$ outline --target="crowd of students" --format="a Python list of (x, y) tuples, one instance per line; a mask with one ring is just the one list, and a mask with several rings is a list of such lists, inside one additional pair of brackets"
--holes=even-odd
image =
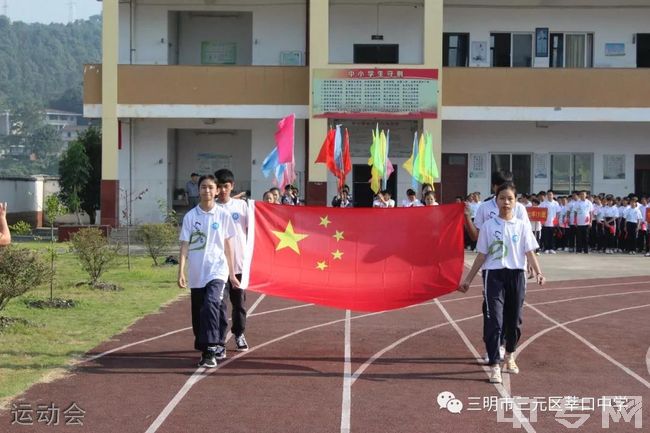
[[(531, 227), (540, 245), (540, 253), (555, 254), (559, 251), (582, 253), (594, 252), (607, 254), (624, 253), (632, 255), (643, 253), (650, 258), (650, 240), (648, 236), (648, 224), (646, 211), (648, 207), (648, 196), (639, 197), (633, 194), (623, 197), (618, 197), (602, 193), (595, 195), (590, 194), (586, 191), (575, 191), (566, 196), (556, 196), (552, 190), (531, 194), (520, 194), (518, 200), (527, 209), (543, 208), (547, 211), (546, 221), (531, 221)], [(476, 192), (466, 197), (467, 209), (472, 220), (483, 203)], [(474, 250), (475, 246), (469, 237), (466, 241), (466, 248)]]

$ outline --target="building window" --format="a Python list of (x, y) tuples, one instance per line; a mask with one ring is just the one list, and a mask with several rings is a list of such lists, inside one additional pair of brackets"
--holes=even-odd
[(503, 170), (509, 171), (513, 173), (513, 180), (519, 193), (530, 193), (532, 185), (531, 168), (531, 154), (522, 154), (496, 153), (491, 155), (491, 171), (493, 172)]
[(490, 38), (491, 60), (491, 66), (496, 67), (532, 67), (533, 45), (533, 33), (491, 33)]
[(550, 67), (585, 68), (589, 68), (593, 67), (593, 33), (551, 33), (550, 38), (551, 51), (550, 54)]
[(443, 33), (443, 67), (466, 67), (469, 63), (469, 33)]
[(593, 179), (593, 154), (579, 153), (574, 154), (568, 153), (558, 153), (556, 154), (551, 154), (551, 189), (560, 194), (568, 194), (572, 192), (581, 190), (592, 191)]

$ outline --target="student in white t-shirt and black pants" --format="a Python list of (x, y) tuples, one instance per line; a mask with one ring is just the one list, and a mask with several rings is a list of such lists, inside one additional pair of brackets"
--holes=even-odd
[(630, 254), (636, 254), (636, 248), (637, 236), (642, 220), (642, 215), (638, 205), (638, 198), (635, 196), (630, 198), (630, 207), (625, 212), (624, 216), (626, 223), (625, 229), (626, 251)]
[(480, 231), (477, 246), (478, 254), (471, 269), (459, 287), (460, 292), (466, 292), (479, 269), (484, 269), (484, 296), (487, 309), (486, 316), (486, 326), (484, 339), (489, 358), (490, 371), (490, 383), (502, 383), (501, 369), (499, 362), (499, 349), (502, 331), (506, 333), (506, 355), (503, 371), (508, 373), (519, 374), (519, 369), (515, 361), (515, 352), (521, 333), (521, 320), (526, 288), (526, 276), (527, 258), (540, 285), (545, 282), (534, 252), (539, 246), (528, 224), (514, 215), (516, 204), (516, 191), (513, 183), (506, 183), (497, 189), (497, 201), (499, 209), (498, 217), (486, 221)]
[(576, 220), (576, 253), (583, 253), (588, 254), (589, 250), (588, 237), (592, 222), (591, 217), (593, 210), (592, 203), (586, 199), (586, 191), (582, 190), (579, 194), (579, 201), (574, 202), (573, 209)]
[[(225, 358), (225, 348), (220, 343), (220, 309), (223, 302), (224, 290), (227, 281), (234, 287), (239, 287), (240, 283), (235, 275), (232, 240), (235, 235), (235, 228), (230, 215), (215, 203), (217, 188), (215, 177), (207, 174), (199, 179), (200, 203), (186, 214), (183, 220), (180, 238), (180, 246), (178, 280), (178, 287), (191, 289), (191, 301), (192, 327), (195, 338), (194, 347), (203, 353), (198, 367), (212, 368), (217, 366), (217, 359)], [(189, 279), (186, 279), (184, 269), (187, 261), (189, 265)]]
[[(218, 205), (228, 212), (235, 227), (235, 234), (233, 241), (234, 268), (237, 279), (241, 281), (244, 258), (244, 254), (246, 247), (246, 237), (248, 226), (248, 209), (246, 201), (230, 197), (235, 184), (233, 172), (227, 169), (219, 169), (215, 174), (217, 185), (217, 193), (216, 200)], [(246, 327), (247, 312), (246, 307), (246, 291), (227, 282), (225, 292), (230, 301), (232, 308), (232, 324), (231, 329), (234, 337), (236, 349), (240, 351), (247, 351), (249, 347), (244, 334)], [(221, 311), (220, 344), (225, 346), (225, 342), (228, 326), (226, 302), (223, 301)]]
[[(512, 184), (513, 175), (510, 171), (503, 171), (492, 172), (491, 182), (493, 192), (495, 192), (495, 196), (485, 200), (477, 210), (474, 220), (470, 220), (466, 205), (465, 225), (464, 225), (470, 238), (475, 241), (478, 240), (479, 233), (485, 223), (499, 214), (499, 210), (496, 198), (496, 191), (504, 184)], [(514, 209), (514, 216), (524, 222), (532, 234), (532, 228), (527, 211), (523, 204), (516, 202)], [(487, 327), (487, 306), (485, 300), (482, 303), (484, 340)], [(501, 343), (500, 354), (505, 355), (505, 343), (507, 332), (501, 332)], [(489, 363), (489, 354), (486, 354), (480, 361), (482, 363)]]

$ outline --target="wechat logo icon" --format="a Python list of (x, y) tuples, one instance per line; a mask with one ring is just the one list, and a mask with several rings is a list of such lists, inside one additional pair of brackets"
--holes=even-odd
[(439, 393), (437, 397), (437, 402), (440, 409), (446, 409), (450, 412), (456, 414), (460, 414), (463, 408), (463, 403), (458, 399), (456, 399), (454, 394), (448, 391), (444, 391)]

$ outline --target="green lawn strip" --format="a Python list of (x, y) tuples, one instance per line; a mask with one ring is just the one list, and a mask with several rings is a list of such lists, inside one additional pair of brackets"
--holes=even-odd
[[(161, 307), (185, 293), (176, 287), (177, 267), (153, 267), (151, 258), (141, 256), (132, 258), (133, 270), (128, 272), (125, 257), (120, 257), (118, 267), (108, 272), (100, 279), (123, 287), (124, 291), (110, 292), (91, 289), (86, 285), (75, 287), (76, 283), (88, 280), (73, 254), (60, 252), (57, 261), (57, 278), (54, 297), (74, 300), (79, 305), (69, 309), (45, 309), (27, 308), (24, 299), (49, 299), (49, 285), (28, 292), (22, 297), (13, 299), (0, 314), (7, 317), (22, 318), (30, 321), (29, 325), (15, 325), (0, 332), (0, 403), (7, 404), (8, 398), (20, 394), (35, 383), (61, 373), (83, 354), (115, 335), (121, 333), (141, 317), (159, 311)], [(44, 244), (28, 243), (21, 246), (44, 250)], [(66, 251), (67, 245), (57, 244), (58, 251)]]

